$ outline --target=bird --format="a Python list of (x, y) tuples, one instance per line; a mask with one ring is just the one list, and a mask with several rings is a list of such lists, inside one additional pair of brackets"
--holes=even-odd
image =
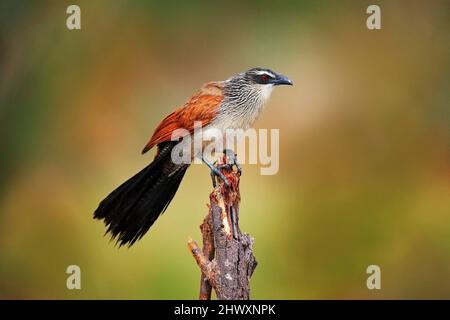
[[(142, 155), (156, 146), (157, 151), (153, 161), (136, 174), (124, 182), (114, 190), (103, 200), (99, 204), (93, 215), (94, 219), (103, 220), (106, 227), (105, 235), (109, 234), (119, 247), (125, 245), (129, 247), (144, 236), (157, 219), (167, 208), (175, 195), (190, 163), (179, 163), (173, 161), (171, 156), (173, 149), (189, 139), (186, 138), (194, 132), (195, 123), (200, 123), (203, 130), (216, 129), (222, 131), (229, 129), (247, 129), (251, 127), (260, 114), (271, 95), (273, 88), (280, 85), (294, 85), (288, 77), (265, 68), (253, 68), (235, 75), (225, 80), (205, 83), (200, 90), (188, 99), (186, 103), (168, 115), (159, 123), (150, 139), (143, 149)], [(192, 156), (200, 156), (205, 164), (209, 167), (212, 176), (218, 176), (228, 185), (225, 177), (210, 161), (201, 155), (196, 154)]]

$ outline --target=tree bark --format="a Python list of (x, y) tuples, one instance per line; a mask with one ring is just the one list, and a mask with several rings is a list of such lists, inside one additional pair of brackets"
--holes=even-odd
[(219, 179), (218, 183), (210, 195), (209, 211), (200, 227), (203, 238), (203, 247), (201, 252), (195, 241), (189, 239), (188, 246), (202, 272), (201, 278), (199, 300), (211, 300), (211, 290), (214, 289), (218, 299), (225, 300), (248, 300), (250, 296), (250, 279), (257, 264), (252, 249), (254, 239), (246, 233), (242, 233), (239, 226), (239, 214), (240, 194), (239, 189), (240, 175), (231, 169), (223, 166), (228, 159), (224, 157), (218, 165), (222, 172), (229, 182), (229, 188)]

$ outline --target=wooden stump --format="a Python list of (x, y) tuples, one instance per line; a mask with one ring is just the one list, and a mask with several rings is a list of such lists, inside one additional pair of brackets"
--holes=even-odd
[[(246, 233), (242, 233), (239, 227), (239, 214), (240, 194), (239, 189), (240, 175), (228, 167), (220, 169), (229, 182), (229, 188), (219, 179), (217, 186), (210, 195), (209, 211), (200, 227), (203, 238), (203, 247), (201, 251), (195, 241), (189, 239), (188, 246), (202, 272), (199, 299), (204, 300), (211, 300), (211, 289), (214, 288), (217, 298), (223, 300), (248, 300), (250, 296), (250, 279), (257, 264), (252, 249), (254, 239)], [(225, 156), (218, 165), (219, 167), (228, 161)]]

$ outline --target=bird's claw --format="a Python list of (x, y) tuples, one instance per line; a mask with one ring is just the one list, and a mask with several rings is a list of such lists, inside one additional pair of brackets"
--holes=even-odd
[(211, 168), (211, 175), (212, 183), (214, 188), (217, 186), (216, 177), (219, 177), (224, 183), (227, 188), (228, 186), (229, 188), (230, 184), (228, 180), (223, 174), (218, 167), (215, 167)]
[(224, 149), (224, 151), (223, 152), (228, 159), (227, 164), (223, 165), (226, 166), (232, 170), (233, 170), (233, 166), (236, 166), (237, 173), (238, 173), (240, 177), (242, 174), (242, 169), (238, 161), (237, 160), (237, 156), (232, 150), (228, 149)]
[(213, 165), (205, 160), (203, 161), (209, 166), (211, 171), (210, 175), (211, 175), (212, 182), (214, 189), (217, 185), (217, 181), (216, 178), (219, 177), (224, 183), (226, 187), (230, 187), (230, 183), (221, 170), (225, 168), (226, 169), (233, 171), (233, 167), (235, 166), (238, 173), (240, 177), (242, 173), (242, 169), (239, 163), (238, 163), (236, 154), (232, 150), (228, 149), (224, 149), (223, 152), (227, 159), (224, 164), (218, 164), (216, 160)]

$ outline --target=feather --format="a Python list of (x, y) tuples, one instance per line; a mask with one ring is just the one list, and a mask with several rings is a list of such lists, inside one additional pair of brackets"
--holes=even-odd
[(171, 151), (176, 143), (174, 142), (166, 142), (159, 145), (159, 153), (151, 164), (129, 179), (108, 195), (99, 205), (94, 214), (95, 219), (103, 220), (107, 228), (106, 232), (111, 234), (112, 239), (116, 239), (119, 246), (126, 245), (130, 246), (142, 237), (149, 229), (160, 215), (164, 212), (176, 193), (181, 182), (188, 167), (188, 164), (174, 164), (171, 160)]
[[(223, 99), (223, 85), (219, 82), (211, 82), (204, 85), (197, 94), (193, 96), (186, 102), (184, 106), (169, 114), (157, 127), (151, 138), (142, 151), (143, 154), (156, 145), (160, 143), (181, 138), (189, 132), (193, 134), (195, 121), (201, 122), (202, 127), (206, 126), (214, 120), (218, 112), (219, 106)], [(182, 131), (177, 129), (185, 129)]]

